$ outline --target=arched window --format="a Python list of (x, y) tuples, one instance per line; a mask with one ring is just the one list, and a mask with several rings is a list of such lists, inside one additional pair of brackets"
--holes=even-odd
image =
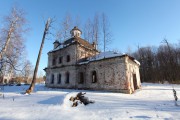
[(79, 75), (79, 83), (82, 84), (84, 83), (84, 76), (83, 72), (80, 72)]
[(56, 58), (53, 58), (52, 63), (52, 65), (56, 65)]
[(7, 84), (8, 82), (8, 80), (6, 79), (4, 79), (4, 83)]
[(54, 74), (52, 74), (51, 77), (51, 84), (54, 84)]
[(69, 79), (70, 75), (68, 71), (66, 74), (66, 82), (64, 82), (68, 84), (69, 83)]
[(58, 84), (61, 84), (61, 74), (58, 74)]
[(97, 75), (96, 71), (92, 71), (92, 83), (96, 83), (97, 81)]
[(70, 55), (67, 55), (67, 62), (70, 62)]
[(59, 57), (59, 64), (61, 64), (63, 60), (63, 57)]

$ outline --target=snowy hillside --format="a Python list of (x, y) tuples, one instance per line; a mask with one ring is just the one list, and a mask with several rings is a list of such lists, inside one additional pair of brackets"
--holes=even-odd
[[(44, 85), (37, 85), (34, 93), (30, 95), (24, 95), (20, 93), (25, 91), (28, 86), (5, 86), (4, 93), (5, 99), (0, 95), (0, 120), (14, 120), (18, 119), (29, 120), (86, 120), (111, 120), (134, 119), (160, 119), (169, 120), (180, 119), (180, 106), (175, 106), (174, 104), (174, 100), (172, 92), (172, 85), (150, 84), (143, 84), (142, 90), (135, 91), (137, 92), (131, 95), (127, 94), (116, 93), (93, 91), (83, 91), (90, 100), (94, 100), (95, 102), (94, 104), (90, 104), (86, 106), (81, 104), (76, 107), (71, 107), (72, 103), (68, 100), (71, 96), (75, 96), (80, 90), (72, 90), (52, 89), (44, 87)], [(177, 92), (178, 97), (180, 98), (180, 85), (174, 85)], [(180, 105), (179, 100), (178, 103)]]

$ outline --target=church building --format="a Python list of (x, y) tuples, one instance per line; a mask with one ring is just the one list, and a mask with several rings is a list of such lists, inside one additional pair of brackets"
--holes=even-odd
[(76, 89), (93, 90), (97, 90), (117, 92), (126, 93), (130, 94), (141, 87), (140, 76), (139, 70), (140, 64), (137, 60), (130, 56), (126, 54), (122, 54), (114, 52), (108, 51), (110, 52), (99, 52), (94, 41), (92, 44), (85, 40), (81, 38), (82, 31), (76, 27), (75, 27), (70, 31), (71, 37), (62, 43), (56, 40), (53, 44), (54, 44), (54, 49), (48, 52), (48, 66), (44, 69), (46, 73), (46, 79), (45, 83), (47, 87), (55, 88), (68, 89)]

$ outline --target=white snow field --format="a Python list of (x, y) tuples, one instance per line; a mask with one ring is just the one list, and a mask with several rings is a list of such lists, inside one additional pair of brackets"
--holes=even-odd
[[(172, 90), (172, 85), (168, 84), (157, 84), (143, 83), (141, 89), (137, 91), (133, 94), (128, 94), (116, 93), (97, 91), (75, 90), (59, 89), (53, 89), (44, 87), (44, 84), (36, 85), (35, 91), (30, 95), (20, 94), (24, 91), (29, 87), (24, 85), (20, 86), (4, 86), (4, 100), (1, 94), (0, 99), (0, 120), (62, 120), (125, 120), (129, 119), (142, 120), (152, 120), (180, 120), (180, 101), (176, 102), (179, 106), (175, 106), (174, 96)], [(75, 96), (79, 91), (85, 92), (87, 97), (91, 100), (95, 100), (95, 104), (90, 104), (86, 106), (80, 104), (76, 107), (71, 107), (72, 103), (68, 100), (71, 96)], [(173, 85), (177, 92), (177, 95), (180, 99), (180, 85)]]

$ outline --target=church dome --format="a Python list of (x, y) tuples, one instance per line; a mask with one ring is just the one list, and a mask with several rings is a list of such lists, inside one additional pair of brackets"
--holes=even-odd
[(76, 26), (70, 31), (71, 37), (81, 37), (82, 31)]

